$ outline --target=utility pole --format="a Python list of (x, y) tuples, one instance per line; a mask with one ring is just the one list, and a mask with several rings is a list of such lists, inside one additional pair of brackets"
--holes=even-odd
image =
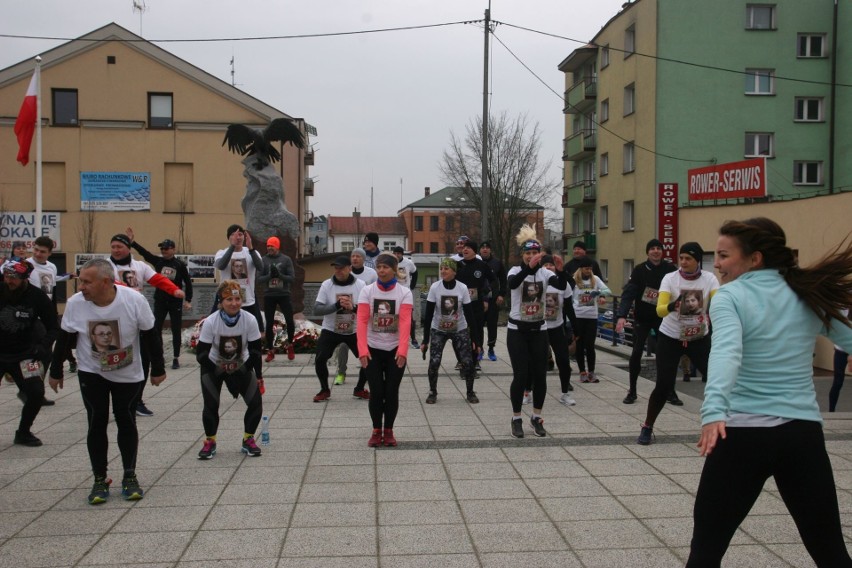
[(480, 242), (489, 239), (489, 220), (491, 193), (488, 172), (488, 151), (489, 95), (488, 91), (489, 81), (489, 35), (491, 31), (490, 6), (491, 4), (489, 0), (489, 6), (485, 11), (484, 40), (484, 65), (483, 88), (482, 138), (482, 175), (481, 190), (482, 194), (481, 201), (481, 229)]

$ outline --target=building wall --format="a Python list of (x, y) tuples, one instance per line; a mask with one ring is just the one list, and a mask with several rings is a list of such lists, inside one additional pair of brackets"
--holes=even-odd
[[(151, 173), (151, 211), (140, 212), (97, 212), (93, 215), (98, 244), (96, 252), (108, 252), (110, 236), (132, 226), (140, 243), (152, 249), (166, 236), (177, 240), (180, 219), (177, 193), (186, 188), (188, 201), (184, 227), (190, 245), (179, 253), (211, 253), (227, 244), (225, 228), (232, 223), (245, 223), (240, 203), (246, 189), (239, 157), (222, 146), (225, 125), (233, 122), (263, 126), (270, 119), (209, 89), (123, 42), (97, 44), (85, 52), (42, 68), (42, 112), (47, 125), (52, 119), (51, 88), (78, 88), (78, 114), (81, 121), (92, 120), (126, 121), (119, 128), (45, 126), (43, 130), (44, 182), (44, 211), (61, 211), (61, 251), (71, 254), (83, 252), (80, 235), (88, 216), (80, 212), (80, 171), (142, 171)], [(0, 127), (0, 190), (5, 210), (33, 211), (35, 207), (35, 140), (31, 152), (31, 163), (24, 168), (14, 161), (18, 147), (8, 119)], [(284, 151), (285, 202), (294, 215), (301, 209), (301, 180), (304, 175), (303, 153), (287, 145)], [(173, 92), (174, 130), (147, 129), (148, 92)], [(29, 75), (0, 89), (0, 117), (16, 117), (29, 80)], [(107, 64), (108, 54), (117, 57), (114, 65)]]

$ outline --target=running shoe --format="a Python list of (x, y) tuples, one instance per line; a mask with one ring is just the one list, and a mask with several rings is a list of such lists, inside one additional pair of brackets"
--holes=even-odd
[(366, 400), (370, 400), (370, 395), (369, 390), (365, 389), (360, 389), (362, 390), (354, 390), (353, 393), (353, 397), (362, 399)]
[(325, 401), (329, 399), (331, 394), (329, 389), (323, 389), (313, 397), (313, 402), (321, 402)]
[(637, 439), (637, 444), (642, 445), (650, 445), (655, 439), (653, 432), (653, 428), (648, 426), (643, 423), (641, 427), (640, 434)]
[(414, 349), (420, 349), (420, 345), (417, 340), (416, 338), (412, 338), (411, 341), (411, 347)]
[(105, 503), (109, 497), (109, 487), (111, 482), (112, 481), (104, 477), (96, 477), (91, 491), (88, 497), (88, 503), (91, 505), (95, 505)]
[(382, 430), (379, 428), (375, 428), (372, 430), (372, 434), (368, 441), (368, 447), (376, 447), (382, 445)]
[(474, 370), (477, 372), (481, 372), (481, 366), (479, 362), (477, 361), (475, 364)]
[(623, 400), (623, 404), (632, 404), (636, 402), (637, 398), (637, 394), (633, 392), (629, 391)]
[(667, 398), (666, 402), (674, 406), (683, 406), (684, 403), (679, 398), (675, 392), (672, 392)]
[(15, 432), (14, 440), (14, 444), (18, 445), (22, 445), (30, 447), (38, 447), (43, 445), (42, 441), (34, 435), (29, 431), (23, 432), (19, 430)]
[(288, 360), (294, 360), (295, 358), (295, 350), (293, 345), (292, 344), (288, 344), (287, 349), (287, 354)]
[(145, 405), (143, 401), (139, 401), (137, 405), (136, 412), (137, 415), (140, 416), (150, 417), (154, 415), (153, 411), (152, 411)]
[(334, 385), (340, 385), (344, 384), (346, 379), (346, 375), (342, 373), (341, 374), (337, 374), (334, 381)]
[(483, 358), (483, 352), (480, 350), (478, 350), (476, 359), (477, 361), (481, 361)]
[(524, 394), (523, 401), (522, 399), (522, 404), (527, 405), (532, 403), (532, 395), (531, 391), (525, 391)]
[(275, 357), (275, 354), (273, 349), (269, 349), (265, 358), (265, 363), (269, 363), (273, 361)]
[(511, 422), (511, 433), (513, 437), (518, 438), (523, 438), (524, 436), (522, 418), (513, 418)]
[(546, 437), (547, 433), (543, 425), (543, 419), (540, 417), (531, 417), (531, 424), (534, 430), (534, 434), (539, 437)]
[(494, 361), (498, 360), (497, 359), (497, 357), (495, 353), (493, 348), (489, 348), (488, 351), (488, 356), (489, 360)]
[(176, 370), (180, 368), (180, 364), (178, 358), (174, 357), (173, 360), (171, 367), (174, 370)]
[(436, 391), (430, 391), (426, 399), (426, 404), (435, 404), (437, 399), (437, 395)]
[(576, 405), (576, 401), (566, 392), (561, 395), (559, 402), (564, 405), (567, 406), (572, 406)]
[(397, 446), (397, 441), (393, 434), (393, 430), (386, 427), (383, 431), (383, 445), (389, 447), (393, 447)]
[(467, 401), (472, 404), (474, 404), (479, 403), (479, 399), (474, 391), (469, 391), (467, 394)]
[(691, 380), (691, 376), (688, 374), (684, 374), (683, 377), (683, 382), (690, 382)]
[(463, 368), (463, 366), (461, 362), (460, 361), (456, 363), (455, 370), (462, 370)]
[(211, 438), (207, 438), (204, 443), (203, 448), (199, 451), (198, 455), (198, 459), (207, 460), (211, 459), (216, 453), (216, 442)]
[(69, 372), (72, 373), (76, 373), (77, 371), (77, 364), (76, 362), (73, 362), (69, 363)]
[(126, 476), (122, 481), (122, 497), (128, 501), (135, 501), (143, 498), (144, 492), (141, 488), (135, 475)]
[(250, 457), (257, 457), (261, 456), (261, 449), (257, 445), (255, 440), (253, 436), (244, 439), (242, 443), (241, 452), (246, 454)]
[(596, 376), (594, 372), (589, 372), (587, 376), (588, 380), (587, 382), (592, 383), (598, 383), (600, 382), (598, 378)]
[(584, 371), (583, 371), (581, 372), (580, 373), (580, 382), (583, 383), (588, 383), (590, 382), (589, 377), (589, 373)]

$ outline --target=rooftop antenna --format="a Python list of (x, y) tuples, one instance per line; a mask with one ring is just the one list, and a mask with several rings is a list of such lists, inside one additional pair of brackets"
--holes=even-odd
[(232, 87), (236, 87), (237, 85), (235, 81), (235, 57), (232, 50), (232, 56), (230, 60), (230, 64), (231, 68), (230, 72), (231, 76), (231, 81)]
[(132, 9), (133, 13), (139, 12), (140, 23), (139, 24), (139, 35), (143, 37), (142, 28), (142, 21), (143, 13), (148, 10), (145, 0), (132, 0)]

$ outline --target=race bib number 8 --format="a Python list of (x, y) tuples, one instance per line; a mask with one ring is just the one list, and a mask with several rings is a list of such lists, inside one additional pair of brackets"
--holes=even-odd
[(133, 350), (131, 345), (126, 348), (100, 353), (100, 363), (101, 371), (107, 372), (123, 368), (129, 365), (133, 362)]

